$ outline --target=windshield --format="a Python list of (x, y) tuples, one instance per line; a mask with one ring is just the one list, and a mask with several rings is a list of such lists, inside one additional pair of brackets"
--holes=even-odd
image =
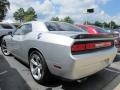
[(99, 27), (95, 26), (93, 26), (98, 33), (110, 33), (108, 31)]
[(13, 27), (7, 24), (2, 24), (0, 25), (2, 29), (13, 29)]
[(81, 25), (82, 26), (78, 26), (81, 28), (86, 31), (87, 31), (87, 28), (86, 27)]
[(66, 23), (62, 22), (47, 22), (45, 23), (49, 31), (73, 31), (82, 32), (86, 32), (82, 29), (78, 28), (78, 27), (71, 24)]

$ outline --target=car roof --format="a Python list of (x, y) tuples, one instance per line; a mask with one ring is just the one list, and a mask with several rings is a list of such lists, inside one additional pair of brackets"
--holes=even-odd
[[(62, 23), (67, 23), (65, 22), (53, 21), (45, 21), (45, 22), (39, 21), (32, 21), (28, 22), (22, 24), (27, 24), (32, 23), (30, 24), (35, 23), (39, 23), (44, 24), (46, 22), (57, 22)], [(69, 24), (69, 23), (68, 22), (68, 24)]]

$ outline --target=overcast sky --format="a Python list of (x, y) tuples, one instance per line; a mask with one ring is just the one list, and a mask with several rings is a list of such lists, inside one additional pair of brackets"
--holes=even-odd
[[(87, 19), (92, 22), (96, 20), (99, 20), (103, 22), (105, 21), (110, 22), (108, 21), (114, 20), (116, 23), (120, 24), (120, 0), (9, 0), (11, 4), (11, 7), (8, 13), (7, 14), (6, 21), (14, 21), (13, 17), (13, 13), (18, 9), (22, 7), (23, 8), (26, 10), (29, 7), (33, 7), (37, 13), (38, 17), (38, 20), (44, 21), (48, 21), (53, 16), (57, 16), (61, 18), (65, 17), (66, 16), (70, 16), (76, 23), (80, 23)], [(93, 8), (95, 9), (95, 13), (93, 14), (86, 15), (85, 12), (87, 8)]]

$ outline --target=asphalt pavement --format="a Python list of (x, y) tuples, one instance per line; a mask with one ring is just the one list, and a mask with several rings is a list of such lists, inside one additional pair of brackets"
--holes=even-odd
[[(120, 83), (120, 57), (119, 53), (115, 59), (115, 62), (109, 67), (89, 77), (87, 78), (89, 79), (82, 81), (84, 82), (67, 82), (56, 79), (57, 80), (52, 80), (55, 81), (46, 85), (41, 85), (35, 82), (32, 77), (30, 73), (29, 68), (17, 59), (11, 56), (5, 56), (0, 52), (0, 90), (113, 90), (120, 90), (120, 88), (118, 87)], [(117, 89), (116, 88), (117, 86)]]

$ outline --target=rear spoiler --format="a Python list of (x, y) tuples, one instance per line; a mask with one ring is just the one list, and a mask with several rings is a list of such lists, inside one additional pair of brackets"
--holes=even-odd
[(100, 39), (105, 38), (108, 39), (106, 38), (113, 39), (114, 39), (114, 36), (111, 34), (79, 34), (81, 35), (72, 36), (73, 39), (97, 39), (95, 38), (99, 39), (102, 38)]

